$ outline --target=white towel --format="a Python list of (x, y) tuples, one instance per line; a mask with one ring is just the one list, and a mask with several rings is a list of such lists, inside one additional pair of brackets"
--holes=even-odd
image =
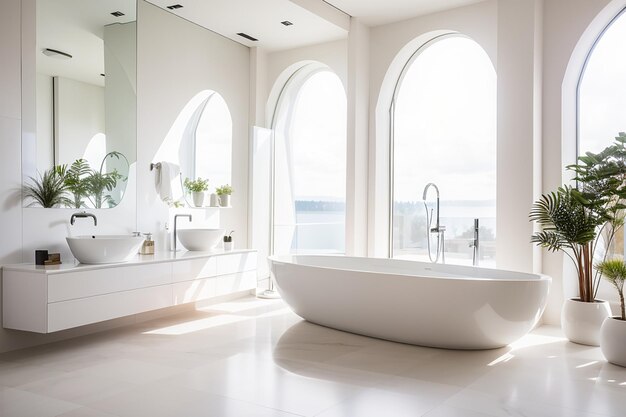
[(183, 197), (183, 192), (180, 177), (180, 167), (175, 164), (163, 161), (160, 164), (160, 168), (156, 176), (156, 187), (162, 201), (171, 204), (179, 200)]

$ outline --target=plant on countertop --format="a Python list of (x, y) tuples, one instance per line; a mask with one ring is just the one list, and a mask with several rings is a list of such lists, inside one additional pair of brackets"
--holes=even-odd
[[(579, 287), (579, 300), (585, 302), (595, 302), (600, 280), (599, 270), (593, 271), (594, 256), (605, 259), (616, 233), (624, 224), (623, 210), (626, 206), (622, 203), (626, 197), (626, 134), (620, 133), (615, 142), (596, 155), (590, 152), (578, 158), (578, 163), (565, 168), (575, 173), (576, 187), (566, 186), (559, 187), (557, 191), (542, 195), (540, 199), (534, 203), (530, 215), (530, 220), (538, 223), (542, 229), (531, 237), (531, 241), (553, 252), (562, 251), (572, 260), (576, 268)], [(604, 253), (596, 253), (599, 247), (604, 249)]]
[(39, 205), (45, 208), (60, 207), (71, 204), (71, 200), (66, 197), (66, 187), (62, 176), (60, 176), (55, 168), (51, 168), (42, 174), (38, 174), (38, 178), (29, 177), (30, 183), (25, 183), (22, 188), (23, 194), (23, 198), (32, 200), (27, 206)]
[(195, 180), (191, 180), (188, 178), (185, 179), (184, 184), (185, 188), (190, 192), (204, 192), (208, 190), (208, 188), (209, 180), (203, 180), (203, 179), (199, 177)]
[(227, 195), (231, 195), (233, 191), (232, 187), (230, 185), (226, 184), (220, 187), (217, 187), (215, 191), (218, 196)]
[(618, 293), (620, 302), (621, 320), (626, 322), (626, 306), (625, 306), (623, 289), (626, 278), (626, 264), (623, 259), (613, 258), (599, 263), (596, 267), (603, 277), (615, 287)]

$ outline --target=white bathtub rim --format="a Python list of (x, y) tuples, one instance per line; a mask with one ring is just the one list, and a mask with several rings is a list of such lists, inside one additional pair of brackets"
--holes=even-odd
[(434, 274), (437, 271), (432, 271), (433, 275), (426, 276), (388, 271), (371, 271), (336, 267), (302, 264), (290, 260), (294, 257), (301, 257), (305, 258), (310, 257), (323, 257), (344, 258), (348, 260), (356, 260), (361, 259), (370, 260), (412, 262), (423, 264), (430, 264), (429, 262), (408, 260), (404, 259), (359, 257), (329, 254), (293, 254), (291, 255), (273, 255), (268, 257), (269, 262), (277, 264), (290, 265), (303, 268), (312, 268), (333, 271), (356, 272), (371, 275), (387, 275), (401, 277), (411, 277), (423, 279), (441, 279), (450, 280), (473, 281), (498, 282), (537, 282), (546, 281), (551, 283), (552, 279), (549, 275), (499, 269), (494, 269), (464, 265), (444, 264), (432, 264), (439, 266), (445, 266), (460, 267), (478, 270), (486, 270), (490, 272), (497, 271), (504, 274), (508, 273), (526, 276), (526, 278), (487, 278), (472, 276), (438, 276)]

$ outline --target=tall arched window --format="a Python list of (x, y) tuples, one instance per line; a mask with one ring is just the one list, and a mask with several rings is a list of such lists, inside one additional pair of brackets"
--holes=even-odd
[(428, 193), (428, 210), (424, 206), (423, 191), (427, 183), (435, 183), (441, 192), (440, 221), (445, 227), (445, 257), (447, 263), (468, 264), (472, 262), (474, 217), (480, 220), (480, 265), (495, 265), (496, 143), (496, 74), (488, 55), (474, 40), (458, 35), (444, 35), (432, 40), (417, 50), (406, 66), (397, 84), (391, 109), (392, 125), (392, 251), (392, 257), (428, 260), (428, 238), (426, 213), (434, 209), (435, 193)]
[[(609, 24), (598, 38), (587, 57), (579, 80), (577, 93), (578, 105), (578, 114), (577, 145), (578, 155), (583, 155), (587, 152), (597, 153), (612, 143), (619, 132), (626, 132), (626, 57), (626, 14), (623, 10)], [(623, 230), (620, 230), (615, 238), (610, 252), (624, 254), (625, 239)]]
[(209, 180), (209, 191), (213, 191), (217, 187), (231, 183), (232, 137), (232, 118), (227, 103), (219, 93), (211, 90), (205, 90), (195, 95), (181, 114), (188, 120), (180, 133), (179, 161), (184, 178), (196, 179), (200, 178)]
[(274, 137), (274, 194), (273, 203), (272, 250), (274, 254), (297, 253), (341, 253), (345, 251), (346, 99), (344, 88), (338, 76), (327, 68), (308, 64), (294, 74), (287, 83), (279, 99), (273, 121)]

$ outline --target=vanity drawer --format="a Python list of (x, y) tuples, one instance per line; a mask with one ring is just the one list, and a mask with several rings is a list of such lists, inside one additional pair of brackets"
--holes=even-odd
[(241, 272), (249, 271), (257, 268), (257, 256), (256, 252), (250, 252), (246, 253), (241, 253), (224, 255), (217, 257), (217, 275), (223, 275)]
[(212, 298), (216, 296), (217, 279), (215, 276), (210, 278), (196, 279), (192, 281), (180, 282), (173, 283), (173, 304), (178, 305)]
[(172, 285), (166, 285), (160, 286), (138, 289), (79, 299), (48, 304), (48, 332), (53, 332), (139, 313), (172, 306)]
[(217, 276), (217, 262), (215, 257), (210, 257), (212, 258), (196, 259), (173, 262), (173, 282), (180, 282), (212, 277)]
[(144, 265), (109, 268), (49, 275), (48, 282), (48, 303), (94, 296), (166, 284), (171, 283), (172, 275), (172, 265), (169, 263), (145, 264)]
[(216, 296), (224, 295), (249, 290), (257, 288), (257, 270), (251, 270), (251, 271), (221, 276), (217, 277), (217, 283)]

